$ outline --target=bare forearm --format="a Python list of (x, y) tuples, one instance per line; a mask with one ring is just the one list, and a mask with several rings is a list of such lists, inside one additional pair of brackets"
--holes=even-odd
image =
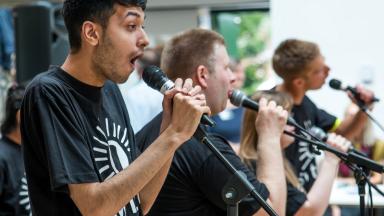
[(102, 183), (80, 184), (69, 185), (71, 196), (83, 215), (114, 215), (122, 208), (150, 182), (154, 177), (165, 165), (169, 161), (177, 147), (178, 143), (183, 142), (173, 133), (169, 133), (165, 132), (139, 157), (128, 167), (110, 179)]
[(144, 215), (146, 215), (149, 211), (156, 199), (163, 185), (167, 175), (169, 171), (169, 169), (172, 163), (172, 159), (173, 157), (172, 156), (148, 184), (141, 190), (140, 195), (141, 207), (143, 211)]
[(259, 137), (258, 144), (258, 153), (257, 176), (258, 180), (266, 184), (270, 194), (269, 198), (271, 201), (275, 210), (281, 215), (285, 215), (286, 195), (286, 183), (283, 165), (282, 154), (281, 150), (279, 146), (280, 141), (280, 137), (273, 137), (269, 136), (265, 137)]
[(343, 121), (339, 127), (336, 131), (336, 133), (343, 136), (349, 140), (351, 140), (355, 138), (361, 129), (365, 126), (367, 119), (367, 118), (366, 114), (361, 111), (359, 111), (352, 120), (352, 121), (349, 122)]
[(296, 215), (323, 215), (328, 205), (333, 183), (335, 178), (337, 174), (339, 161), (337, 159), (325, 157), (319, 171), (319, 174), (311, 189), (307, 195), (307, 200), (304, 204), (299, 210)]

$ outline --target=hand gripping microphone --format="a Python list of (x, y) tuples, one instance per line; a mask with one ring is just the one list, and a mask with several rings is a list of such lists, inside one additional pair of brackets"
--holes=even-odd
[[(259, 104), (255, 101), (247, 97), (244, 93), (239, 90), (234, 90), (230, 93), (229, 98), (231, 103), (236, 106), (240, 106), (254, 110), (254, 111), (258, 111), (259, 109)], [(288, 119), (288, 124), (289, 124), (296, 127), (300, 127), (293, 118), (289, 116)]]
[[(360, 96), (361, 95), (357, 92), (356, 88), (349, 86), (343, 86), (341, 81), (340, 81), (336, 79), (331, 79), (329, 83), (329, 86), (334, 89), (337, 90), (341, 90), (346, 92), (348, 91), (352, 93), (356, 100), (357, 100), (361, 101)], [(375, 97), (373, 97), (372, 100), (372, 102), (379, 102), (379, 99)]]
[[(318, 127), (314, 126), (312, 126), (309, 130), (310, 133), (317, 138), (324, 142), (326, 142), (328, 139), (328, 134), (322, 129)], [(355, 149), (352, 144), (348, 147), (348, 152), (350, 152), (352, 151), (358, 154), (365, 156), (367, 156), (367, 155)]]
[[(142, 77), (146, 84), (152, 88), (159, 91), (163, 94), (168, 90), (172, 89), (174, 87), (174, 83), (170, 80), (160, 68), (155, 66), (150, 65), (150, 66), (145, 67)], [(213, 127), (215, 126), (215, 122), (205, 114), (204, 113), (201, 119), (201, 123), (208, 126)]]

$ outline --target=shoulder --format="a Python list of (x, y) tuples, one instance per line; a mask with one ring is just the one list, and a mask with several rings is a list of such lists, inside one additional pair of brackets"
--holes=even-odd
[(60, 77), (59, 73), (61, 73), (59, 67), (51, 67), (49, 70), (38, 75), (29, 83), (26, 89), (25, 97), (27, 98), (30, 97), (34, 97), (49, 96), (53, 97), (56, 93), (57, 94), (67, 87), (64, 82)]
[(302, 106), (306, 106), (317, 107), (313, 101), (306, 95), (305, 95), (301, 104)]

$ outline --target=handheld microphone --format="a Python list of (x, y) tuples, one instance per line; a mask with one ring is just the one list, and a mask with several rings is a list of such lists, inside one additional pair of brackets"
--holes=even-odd
[(323, 142), (326, 142), (328, 138), (328, 134), (321, 129), (321, 128), (314, 126), (312, 126), (309, 130), (310, 133), (317, 138)]
[[(312, 126), (309, 130), (310, 133), (314, 136), (319, 139), (323, 142), (326, 142), (328, 139), (328, 134), (322, 129), (318, 127), (314, 126)], [(354, 152), (361, 155), (366, 156), (368, 156), (367, 155), (355, 149), (352, 144), (348, 147), (348, 152)]]
[[(239, 90), (233, 90), (229, 95), (230, 102), (234, 105), (236, 106), (240, 106), (254, 110), (254, 111), (258, 111), (259, 109), (259, 104), (255, 101), (246, 96), (244, 93)], [(289, 122), (287, 123), (296, 127), (299, 127), (295, 120), (291, 117), (289, 115), (287, 122)]]
[[(352, 93), (356, 100), (358, 100), (362, 102), (360, 98), (360, 94), (357, 91), (355, 87), (347, 86), (343, 86), (341, 81), (336, 79), (331, 79), (329, 83), (329, 86), (334, 89), (337, 90), (348, 91)], [(379, 102), (379, 99), (375, 97), (373, 97), (372, 100), (372, 102)]]
[[(146, 84), (152, 88), (159, 91), (163, 94), (168, 90), (174, 88), (174, 84), (165, 74), (160, 68), (152, 65), (151, 65), (144, 68), (142, 77)], [(201, 123), (208, 126), (213, 127), (215, 126), (215, 122), (205, 114), (204, 113), (201, 119)]]

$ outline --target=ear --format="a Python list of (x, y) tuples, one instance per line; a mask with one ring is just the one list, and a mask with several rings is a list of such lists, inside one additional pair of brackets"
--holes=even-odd
[(92, 46), (96, 46), (99, 44), (101, 37), (101, 26), (93, 22), (89, 21), (85, 21), (82, 26), (82, 30), (81, 34), (83, 39), (83, 42)]
[(305, 82), (304, 78), (300, 77), (296, 77), (298, 78), (294, 78), (292, 82), (294, 86), (301, 88), (305, 85)]
[(204, 90), (205, 89), (208, 87), (208, 83), (209, 75), (210, 75), (208, 70), (205, 66), (201, 65), (200, 64), (197, 68), (196, 76), (197, 78), (197, 84), (201, 86)]

